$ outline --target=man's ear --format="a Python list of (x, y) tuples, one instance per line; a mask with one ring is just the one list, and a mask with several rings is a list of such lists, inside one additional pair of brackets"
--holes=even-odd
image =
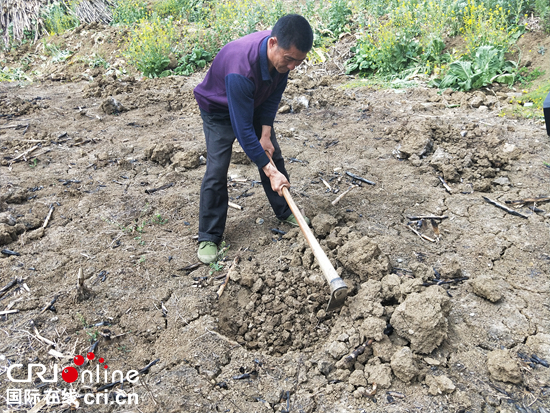
[(273, 48), (277, 46), (278, 44), (277, 38), (275, 37), (270, 37), (268, 40), (268, 46), (271, 48)]

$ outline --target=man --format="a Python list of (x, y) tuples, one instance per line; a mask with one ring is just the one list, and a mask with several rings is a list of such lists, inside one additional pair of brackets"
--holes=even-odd
[[(225, 228), (228, 204), (227, 177), (233, 143), (236, 138), (249, 158), (258, 166), (263, 187), (277, 218), (293, 225), (298, 225), (296, 220), (282, 195), (282, 188), (290, 186), (282, 155), (273, 130), (273, 123), (288, 77), (288, 72), (300, 65), (313, 45), (313, 32), (307, 20), (300, 15), (292, 14), (281, 17), (271, 31), (253, 33), (226, 45), (215, 58), (203, 82), (194, 89), (195, 97), (200, 108), (207, 148), (207, 165), (201, 188), (199, 220), (199, 242), (198, 257), (202, 263), (210, 263), (217, 259), (219, 245)], [(276, 166), (271, 165), (266, 152), (271, 156)]]

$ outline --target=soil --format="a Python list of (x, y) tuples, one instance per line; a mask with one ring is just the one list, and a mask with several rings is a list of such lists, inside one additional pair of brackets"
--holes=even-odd
[[(550, 160), (550, 146), (544, 122), (498, 116), (515, 91), (497, 87), (466, 93), (428, 89), (384, 90), (344, 87), (349, 78), (330, 70), (311, 67), (293, 73), (274, 127), (292, 180), (291, 196), (312, 220), (313, 232), (349, 291), (345, 306), (335, 312), (325, 312), (330, 291), (314, 256), (299, 230), (277, 221), (258, 182), (258, 171), (236, 146), (229, 172), (229, 195), (242, 209), (229, 208), (225, 237), (225, 260), (218, 266), (195, 265), (200, 185), (207, 159), (200, 116), (191, 91), (204, 75), (150, 79), (64, 64), (35, 84), (0, 84), (0, 246), (1, 311), (19, 311), (0, 315), (0, 395), (15, 388), (46, 394), (51, 389), (76, 389), (82, 397), (113, 378), (96, 383), (43, 383), (34, 374), (32, 383), (12, 383), (6, 370), (14, 364), (44, 364), (51, 378), (53, 365), (74, 366), (73, 357), (93, 352), (105, 361), (91, 360), (78, 371), (108, 363), (108, 372), (147, 369), (135, 380), (108, 389), (112, 398), (137, 393), (139, 405), (108, 403), (88, 405), (79, 397), (79, 410), (99, 412), (401, 412), (406, 411), (547, 412), (550, 387), (550, 212), (546, 201), (505, 204), (510, 201), (549, 195), (550, 170), (543, 162)], [(224, 292), (218, 299), (220, 282), (238, 256)], [(49, 411), (68, 411), (72, 407), (62, 401), (43, 407)], [(11, 376), (23, 380), (25, 368), (12, 368)], [(504, 211), (485, 199), (504, 204), (521, 216)], [(333, 206), (332, 201), (354, 184), (358, 185)], [(30, 410), (32, 403), (22, 404), (7, 411)], [(349, 173), (373, 182), (374, 186), (351, 178)]]

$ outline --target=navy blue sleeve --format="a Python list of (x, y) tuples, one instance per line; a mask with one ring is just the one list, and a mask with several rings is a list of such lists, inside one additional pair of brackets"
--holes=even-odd
[(247, 156), (260, 168), (261, 168), (270, 162), (263, 149), (255, 132), (253, 124), (254, 112), (254, 92), (255, 88), (254, 84), (250, 79), (238, 74), (230, 74), (225, 77), (225, 82), (230, 116), (232, 127), (236, 137)]
[(287, 73), (283, 80), (280, 81), (277, 87), (272, 95), (258, 107), (257, 111), (260, 113), (260, 119), (261, 125), (265, 125), (273, 127), (273, 123), (275, 118), (282, 95), (287, 85), (288, 73)]

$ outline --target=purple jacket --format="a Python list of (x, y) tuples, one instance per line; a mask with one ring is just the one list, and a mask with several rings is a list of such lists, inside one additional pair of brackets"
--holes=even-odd
[(229, 113), (234, 133), (246, 154), (261, 168), (267, 164), (269, 160), (259, 142), (259, 137), (255, 134), (254, 124), (273, 126), (273, 122), (284, 90), (287, 83), (288, 73), (281, 74), (274, 70), (270, 75), (267, 57), (267, 42), (271, 33), (270, 31), (262, 31), (245, 36), (224, 46), (215, 58), (203, 82), (194, 89), (194, 94), (200, 108), (204, 111), (210, 113)]

